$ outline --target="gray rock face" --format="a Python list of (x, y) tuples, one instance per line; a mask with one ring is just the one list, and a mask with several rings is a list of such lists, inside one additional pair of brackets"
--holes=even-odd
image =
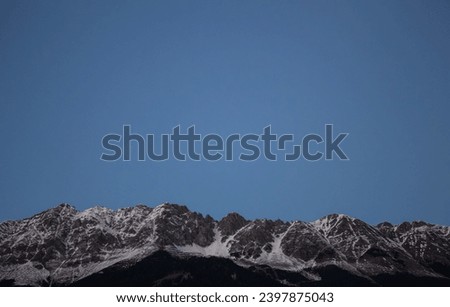
[(236, 258), (255, 259), (259, 258), (263, 252), (270, 253), (273, 247), (272, 244), (274, 240), (274, 236), (278, 236), (288, 228), (288, 224), (281, 221), (261, 220), (256, 220), (249, 223), (242, 228), (237, 232), (235, 234), (228, 244), (230, 255)]
[(325, 237), (313, 226), (307, 223), (301, 222), (295, 222), (288, 229), (282, 239), (281, 244), (282, 250), (285, 255), (306, 261), (315, 260), (322, 262), (329, 260), (342, 260), (342, 256), (332, 247)]
[(219, 221), (215, 221), (212, 217), (192, 212), (185, 206), (165, 204), (152, 208), (142, 205), (113, 211), (102, 207), (95, 207), (81, 212), (69, 205), (63, 204), (23, 220), (0, 223), (0, 282), (10, 280), (19, 285), (70, 284), (118, 263), (122, 265), (131, 265), (159, 250), (165, 250), (182, 257), (192, 255), (204, 257), (215, 256), (232, 259), (238, 265), (266, 265), (279, 269), (305, 274), (302, 278), (315, 278), (311, 272), (333, 265), (352, 274), (369, 280), (383, 274), (408, 274), (437, 278), (450, 277), (450, 228), (421, 222), (403, 223), (397, 226), (385, 222), (374, 227), (359, 220), (343, 215), (330, 215), (311, 223), (264, 220), (249, 221), (236, 213), (231, 213)]
[(428, 273), (414, 258), (403, 249), (399, 242), (383, 235), (381, 231), (375, 227), (369, 225), (360, 220), (343, 215), (338, 215), (334, 214), (323, 218), (314, 223), (319, 230), (336, 250), (342, 255), (345, 261), (355, 267), (359, 271), (367, 275), (380, 274), (382, 273), (391, 274), (405, 271), (416, 274), (424, 274)]
[(233, 235), (234, 234), (240, 229), (249, 223), (246, 219), (237, 213), (233, 212), (234, 213), (230, 213), (219, 221), (218, 223), (218, 227), (222, 235), (227, 236)]
[(377, 225), (381, 233), (397, 242), (416, 260), (421, 264), (427, 267), (433, 268), (448, 277), (450, 277), (450, 228), (442, 226), (434, 225), (421, 221), (415, 221), (411, 223), (405, 222), (397, 226), (385, 223)]
[(154, 226), (156, 237), (155, 243), (161, 248), (168, 245), (189, 245), (196, 244), (203, 247), (208, 246), (214, 239), (214, 221), (211, 216), (204, 217), (198, 213), (189, 211), (186, 206), (164, 204), (164, 205), (157, 207), (161, 212), (161, 214), (157, 215), (154, 220)]

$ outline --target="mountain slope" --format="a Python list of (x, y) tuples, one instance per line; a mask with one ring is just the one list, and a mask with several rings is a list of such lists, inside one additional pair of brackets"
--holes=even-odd
[[(351, 285), (450, 285), (450, 228), (420, 222), (406, 223), (396, 226), (387, 223), (371, 226), (360, 220), (343, 215), (332, 214), (311, 223), (264, 220), (249, 221), (236, 213), (230, 213), (220, 221), (191, 211), (187, 207), (173, 204), (163, 204), (153, 208), (141, 205), (114, 211), (103, 207), (94, 207), (81, 212), (69, 205), (63, 204), (21, 221), (9, 221), (0, 224), (0, 285), (112, 285), (114, 280), (128, 280), (119, 285), (210, 285), (213, 281), (225, 285), (259, 285), (287, 285), (342, 285), (343, 278)], [(215, 273), (214, 280), (206, 281), (212, 274), (202, 274), (201, 266), (222, 268)], [(155, 261), (165, 267), (156, 272), (154, 265)], [(149, 272), (144, 279), (137, 273), (143, 270)]]

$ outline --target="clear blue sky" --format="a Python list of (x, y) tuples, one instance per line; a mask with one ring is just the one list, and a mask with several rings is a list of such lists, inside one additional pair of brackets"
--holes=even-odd
[[(23, 218), (63, 202), (71, 203), (80, 210), (97, 204), (116, 208), (143, 203), (153, 206), (165, 201), (185, 204), (191, 209), (220, 218), (229, 211), (237, 211), (249, 218), (275, 218), (310, 221), (330, 213), (344, 213), (375, 223), (387, 220), (397, 223), (406, 220), (423, 220), (450, 226), (450, 1), (60, 1), (10, 1), (0, 0), (0, 220)], [(110, 132), (121, 133), (122, 125), (130, 124), (135, 133), (168, 133), (178, 123), (185, 129), (194, 123), (199, 133), (259, 133), (269, 123), (275, 133), (294, 133), (298, 138), (309, 132), (322, 132), (326, 123), (333, 123), (337, 131), (351, 133), (342, 145), (351, 161), (288, 162), (259, 160), (255, 162), (150, 162), (104, 162), (99, 159), (102, 152), (101, 137)]]

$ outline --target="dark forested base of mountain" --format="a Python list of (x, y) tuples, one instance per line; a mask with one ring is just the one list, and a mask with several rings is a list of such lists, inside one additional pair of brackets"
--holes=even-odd
[(133, 286), (139, 287), (146, 286), (254, 286), (380, 286), (450, 286), (450, 279), (423, 277), (417, 277), (405, 274), (376, 276), (370, 279), (354, 275), (336, 266), (331, 265), (318, 269), (314, 273), (320, 275), (321, 280), (311, 281), (299, 273), (274, 269), (268, 266), (251, 266), (246, 268), (237, 265), (230, 260), (216, 257), (188, 257), (178, 258), (165, 251), (159, 251), (135, 264), (128, 267), (121, 265), (113, 266), (73, 283), (72, 286), (118, 286), (122, 287)]

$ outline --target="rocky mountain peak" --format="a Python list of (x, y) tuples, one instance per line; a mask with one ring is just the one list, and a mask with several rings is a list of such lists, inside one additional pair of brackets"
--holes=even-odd
[(392, 228), (394, 227), (393, 224), (390, 223), (386, 221), (383, 222), (376, 225), (376, 228)]
[(240, 229), (249, 223), (246, 219), (237, 213), (236, 212), (232, 212), (227, 215), (221, 219), (218, 223), (218, 227), (223, 236), (229, 236), (235, 233)]

